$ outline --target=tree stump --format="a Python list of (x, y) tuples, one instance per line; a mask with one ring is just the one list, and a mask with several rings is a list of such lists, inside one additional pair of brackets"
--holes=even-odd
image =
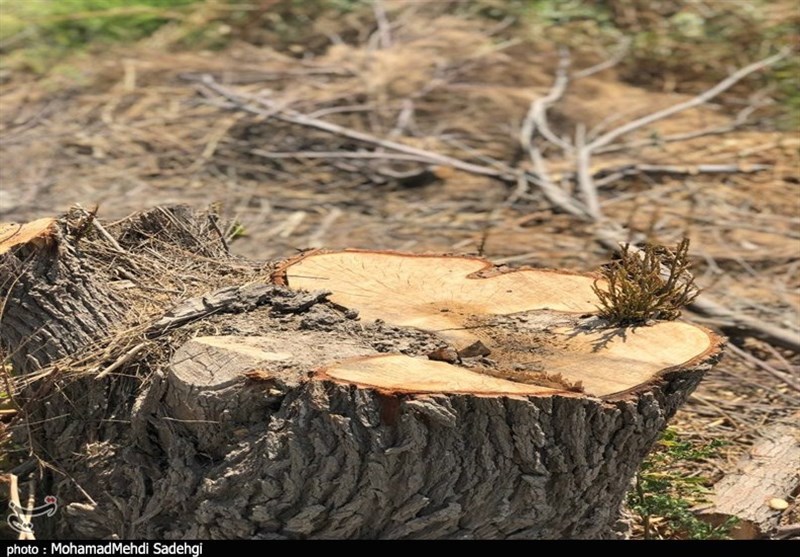
[[(480, 258), (367, 251), (308, 252), (278, 265), (257, 265), (228, 255), (214, 217), (178, 208), (160, 208), (106, 228), (96, 223), (78, 236), (66, 218), (23, 227), (24, 234), (0, 238), (3, 308), (1, 342), (18, 371), (19, 435), (50, 468), (42, 473), (42, 489), (63, 502), (62, 513), (35, 526), (40, 536), (102, 538), (615, 538), (620, 506), (633, 475), (670, 418), (721, 354), (721, 339), (705, 329), (682, 322), (661, 322), (641, 327), (611, 328), (598, 317), (592, 276), (563, 271), (498, 269)], [(69, 323), (72, 316), (27, 303), (30, 291), (52, 291), (64, 307), (87, 307), (77, 331)], [(19, 319), (59, 331), (61, 349), (42, 352), (42, 337), (21, 338)]]

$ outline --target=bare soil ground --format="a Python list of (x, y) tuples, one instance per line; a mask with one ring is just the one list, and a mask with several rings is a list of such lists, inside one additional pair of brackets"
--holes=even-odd
[[(497, 264), (592, 270), (610, 257), (595, 240), (598, 225), (560, 211), (537, 189), (408, 156), (371, 144), (275, 117), (288, 110), (370, 135), (491, 168), (525, 169), (531, 165), (518, 137), (531, 102), (550, 92), (561, 57), (549, 40), (520, 36), (497, 22), (459, 17), (412, 3), (391, 12), (391, 26), (315, 50), (289, 52), (240, 42), (220, 52), (168, 52), (158, 39), (73, 61), (74, 75), (39, 78), (13, 73), (0, 88), (0, 150), (2, 158), (0, 221), (26, 221), (63, 212), (73, 204), (98, 205), (101, 218), (114, 220), (159, 204), (185, 203), (199, 209), (213, 203), (238, 224), (228, 232), (234, 252), (259, 260), (286, 258), (305, 248), (372, 248), (437, 252), (480, 253)], [(691, 238), (697, 279), (704, 292), (729, 308), (795, 331), (800, 330), (800, 155), (798, 134), (777, 130), (767, 122), (731, 127), (741, 110), (759, 113), (759, 95), (744, 85), (713, 101), (627, 135), (593, 158), (592, 167), (603, 215), (624, 225), (632, 239), (644, 238), (672, 245), (685, 234)], [(707, 488), (722, 476), (768, 424), (797, 422), (799, 355), (752, 339), (738, 338), (673, 423), (683, 438), (728, 442), (713, 458), (680, 464), (680, 474), (702, 477)], [(584, 127), (590, 139), (624, 123), (693, 97), (652, 80), (643, 84), (613, 66), (570, 83), (562, 99), (549, 110), (549, 122), (556, 136), (573, 138)], [(541, 151), (553, 180), (571, 193), (574, 160), (551, 144)], [(616, 44), (597, 44), (572, 51), (571, 75), (613, 56)], [(798, 522), (794, 504), (784, 521)], [(695, 94), (714, 84), (698, 82)], [(203, 84), (208, 75), (218, 90)]]

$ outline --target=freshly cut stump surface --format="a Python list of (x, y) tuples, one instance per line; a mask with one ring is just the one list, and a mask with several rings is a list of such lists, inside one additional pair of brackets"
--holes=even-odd
[[(285, 266), (282, 277), (291, 288), (332, 291), (331, 302), (358, 310), (363, 320), (382, 320), (393, 325), (413, 327), (433, 332), (460, 353), (479, 342), (486, 349), (491, 365), (474, 364), (470, 371), (431, 360), (394, 355), (367, 358), (331, 366), (324, 371), (329, 378), (368, 387), (409, 392), (449, 392), (487, 394), (544, 394), (578, 385), (586, 395), (602, 397), (617, 395), (647, 384), (674, 368), (690, 366), (718, 350), (718, 339), (707, 330), (681, 322), (660, 322), (644, 327), (611, 329), (598, 326), (595, 316), (597, 300), (592, 290), (594, 277), (564, 272), (528, 269), (497, 273), (488, 262), (475, 258), (350, 251), (309, 255)], [(503, 378), (497, 381), (481, 376), (481, 372)], [(552, 389), (554, 377), (564, 384)]]

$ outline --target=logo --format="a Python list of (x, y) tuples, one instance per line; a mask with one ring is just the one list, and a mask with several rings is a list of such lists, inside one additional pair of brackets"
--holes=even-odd
[(57, 497), (50, 495), (45, 497), (44, 504), (30, 509), (24, 508), (18, 505), (13, 502), (9, 502), (9, 507), (13, 513), (7, 516), (7, 522), (12, 529), (20, 533), (33, 534), (34, 528), (30, 519), (34, 517), (43, 516), (53, 517), (58, 508)]

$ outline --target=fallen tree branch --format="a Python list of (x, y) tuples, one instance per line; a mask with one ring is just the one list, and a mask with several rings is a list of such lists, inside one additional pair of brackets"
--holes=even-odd
[(577, 181), (579, 190), (582, 194), (587, 213), (594, 221), (602, 220), (603, 216), (600, 206), (596, 185), (594, 182), (592, 173), (590, 171), (590, 151), (585, 148), (585, 126), (582, 124), (577, 124), (575, 140), (576, 150)]
[(575, 80), (590, 76), (617, 65), (627, 54), (633, 41), (630, 37), (624, 37), (616, 48), (616, 52), (611, 57), (604, 61), (595, 65), (574, 73), (571, 77)]
[(760, 61), (755, 62), (735, 72), (715, 86), (688, 100), (671, 106), (628, 123), (602, 135), (585, 147), (591, 152), (612, 142), (621, 136), (653, 123), (694, 107), (702, 105), (734, 85), (749, 75), (772, 65), (783, 59), (790, 53), (790, 49), (784, 48), (776, 54)]
[(735, 313), (724, 306), (705, 296), (701, 296), (690, 305), (689, 309), (699, 314), (712, 318), (725, 333), (734, 336), (751, 336), (767, 342), (773, 345), (791, 350), (796, 353), (800, 353), (800, 333), (770, 324), (756, 318), (739, 313)]
[(535, 131), (540, 134), (551, 143), (562, 148), (567, 153), (572, 151), (573, 147), (559, 137), (550, 129), (547, 119), (547, 109), (563, 96), (569, 81), (568, 71), (570, 62), (569, 52), (562, 48), (559, 52), (559, 61), (554, 82), (547, 95), (534, 99), (531, 103), (527, 114), (522, 124), (519, 136), (519, 141), (524, 151), (530, 152)]
[(389, 48), (392, 46), (391, 25), (388, 19), (382, 0), (375, 0), (373, 3), (373, 10), (377, 25), (377, 36), (378, 34), (381, 49)]
[[(412, 147), (398, 142), (379, 138), (370, 134), (354, 130), (306, 115), (279, 105), (271, 101), (235, 92), (219, 84), (209, 75), (204, 75), (199, 81), (202, 85), (231, 102), (238, 109), (264, 116), (273, 117), (289, 123), (309, 127), (362, 142), (375, 145), (399, 152), (424, 158), (432, 164), (437, 164), (451, 167), (474, 174), (497, 178), (507, 181), (515, 181), (505, 169), (495, 169), (470, 163), (445, 155)], [(266, 110), (253, 105), (262, 105)]]
[(783, 373), (773, 367), (766, 362), (752, 355), (748, 352), (734, 345), (729, 345), (728, 349), (759, 368), (767, 372), (796, 391), (800, 392), (800, 384), (788, 373)]
[(280, 152), (272, 152), (259, 149), (254, 149), (249, 152), (260, 157), (275, 159), (351, 159), (362, 160), (367, 159), (376, 160), (390, 160), (412, 162), (417, 162), (425, 164), (431, 164), (431, 157), (398, 153), (374, 152), (332, 151), (302, 151)]
[(757, 164), (748, 165), (726, 164), (704, 164), (693, 166), (671, 166), (640, 164), (632, 164), (619, 167), (599, 170), (593, 173), (593, 176), (603, 176), (595, 180), (595, 186), (599, 188), (626, 177), (644, 174), (665, 174), (691, 176), (702, 174), (733, 174), (737, 173), (748, 174), (760, 172), (771, 169), (773, 165)]
[(781, 507), (787, 506), (786, 502), (799, 486), (800, 478), (796, 472), (800, 466), (800, 447), (797, 440), (798, 426), (778, 424), (768, 428), (746, 456), (740, 462), (734, 472), (727, 475), (714, 486), (713, 504), (709, 507), (699, 510), (698, 517), (715, 526), (720, 526), (732, 519), (736, 520), (731, 532), (733, 539), (750, 539), (762, 537), (775, 529), (781, 514)]
[(652, 146), (662, 144), (689, 140), (703, 137), (711, 135), (717, 135), (727, 133), (733, 131), (746, 123), (752, 113), (763, 105), (761, 104), (752, 104), (739, 111), (736, 116), (730, 122), (723, 125), (708, 127), (700, 130), (689, 132), (670, 134), (662, 136), (658, 136), (648, 139), (615, 144), (596, 149), (592, 152), (596, 155), (608, 153), (633, 148)]
[(796, 523), (777, 527), (774, 534), (775, 539), (800, 539), (800, 523)]
[(124, 354), (105, 369), (96, 375), (94, 379), (102, 379), (126, 364), (126, 363), (130, 361), (140, 352), (147, 347), (147, 343), (139, 343)]
[[(576, 216), (603, 225), (596, 236), (596, 241), (609, 250), (617, 250), (626, 240), (627, 235), (618, 223), (607, 220), (599, 210), (599, 199), (596, 206), (591, 206), (596, 195), (596, 187), (589, 169), (593, 151), (607, 145), (619, 137), (647, 125), (704, 103), (726, 90), (748, 75), (774, 64), (789, 54), (789, 49), (782, 49), (779, 53), (740, 69), (713, 87), (689, 100), (656, 112), (612, 130), (583, 146), (577, 145), (576, 162), (579, 188), (584, 197), (585, 204), (576, 204), (575, 200), (553, 184), (544, 170), (544, 162), (534, 159), (534, 164), (541, 179), (536, 182), (551, 205)], [(728, 334), (737, 336), (748, 335), (778, 346), (800, 353), (800, 333), (767, 323), (757, 318), (737, 314), (707, 296), (700, 296), (689, 306), (690, 310), (714, 319), (716, 325)], [(562, 94), (568, 82), (568, 77), (558, 74), (548, 99)], [(532, 157), (537, 153), (529, 139), (520, 134), (521, 144), (531, 147), (529, 151)], [(526, 120), (534, 121), (534, 106), (532, 105)], [(546, 119), (546, 112), (539, 110), (542, 118)]]

